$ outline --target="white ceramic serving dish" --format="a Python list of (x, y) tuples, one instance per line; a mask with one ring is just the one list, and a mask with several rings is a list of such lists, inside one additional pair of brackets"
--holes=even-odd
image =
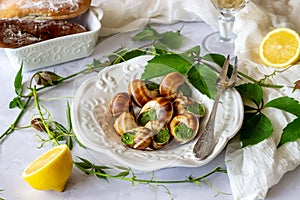
[[(85, 146), (94, 151), (93, 155), (100, 154), (94, 157), (101, 160), (101, 154), (103, 153), (120, 163), (133, 169), (144, 171), (148, 171), (177, 166), (187, 166), (192, 167), (205, 165), (218, 155), (224, 148), (229, 140), (236, 134), (242, 125), (243, 117), (243, 102), (238, 92), (233, 88), (228, 90), (222, 95), (217, 113), (215, 130), (216, 145), (211, 155), (202, 160), (198, 160), (194, 157), (192, 149), (196, 141), (194, 140), (188, 143), (181, 145), (172, 142), (168, 144), (162, 149), (154, 151), (145, 151), (137, 150), (124, 146), (121, 141), (119, 136), (115, 131), (113, 127), (114, 120), (109, 109), (109, 104), (114, 95), (120, 92), (127, 91), (127, 87), (130, 81), (134, 79), (140, 79), (148, 60), (153, 56), (141, 56), (119, 64), (104, 69), (100, 71), (99, 75), (86, 80), (78, 89), (74, 97), (71, 112), (72, 122), (75, 133), (78, 138)], [(204, 105), (206, 109), (206, 114), (201, 123), (200, 130), (202, 130), (207, 120), (213, 104), (213, 100), (202, 94), (193, 87), (192, 94), (193, 98)], [(222, 100), (226, 98), (226, 103)]]
[(6, 53), (14, 67), (18, 70), (20, 67), (23, 61), (23, 71), (29, 71), (34, 70), (74, 60), (88, 56), (91, 54), (97, 42), (100, 33), (101, 25), (100, 20), (103, 16), (96, 16), (93, 11), (89, 10), (84, 14), (73, 19), (72, 21), (76, 22), (86, 27), (89, 30), (86, 32), (60, 37), (25, 46), (18, 48), (9, 48), (5, 49)]

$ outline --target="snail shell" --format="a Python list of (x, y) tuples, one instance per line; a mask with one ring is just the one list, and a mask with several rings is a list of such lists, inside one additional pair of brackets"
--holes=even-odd
[(163, 97), (158, 97), (148, 102), (143, 106), (138, 115), (137, 119), (137, 123), (141, 125), (144, 125), (148, 122), (153, 120), (157, 120), (165, 124), (168, 124), (171, 120), (173, 116), (173, 107), (171, 102), (167, 99)]
[(148, 128), (154, 132), (155, 135), (158, 131), (159, 131), (164, 128), (166, 124), (163, 122), (158, 121), (160, 120), (152, 120), (148, 122), (147, 122), (145, 126), (147, 128)]
[(176, 98), (178, 94), (178, 90), (180, 86), (184, 84), (185, 80), (183, 76), (179, 73), (177, 72), (174, 72), (167, 74), (161, 81), (159, 89), (160, 95), (166, 98), (170, 99), (170, 101), (172, 101)]
[(195, 101), (190, 97), (182, 96), (184, 95), (180, 95), (173, 101), (174, 111), (175, 115), (177, 115), (185, 113), (191, 113), (195, 115), (200, 118), (201, 117), (203, 117), (205, 113), (205, 109), (203, 105)]
[(165, 145), (169, 143), (171, 136), (170, 132), (169, 132), (168, 128), (164, 128), (162, 129), (153, 136), (152, 143), (152, 148), (155, 149), (160, 149), (164, 147)]
[(141, 80), (136, 79), (132, 81), (131, 81), (129, 85), (128, 86), (128, 91), (130, 95), (131, 95), (134, 102), (134, 103), (140, 107), (141, 107), (147, 103), (149, 101), (154, 98), (159, 96), (159, 94), (158, 90), (149, 90), (145, 82)]
[(121, 137), (121, 140), (125, 145), (135, 149), (139, 149), (140, 150), (145, 149), (150, 146), (151, 142), (152, 142), (153, 132), (149, 129), (145, 127), (139, 126), (129, 130), (128, 130), (123, 133)]
[(114, 123), (114, 128), (119, 135), (122, 135), (124, 131), (132, 129), (136, 127), (137, 127), (134, 116), (130, 113), (126, 112), (123, 112), (122, 114), (117, 117)]
[(131, 113), (133, 112), (132, 103), (131, 98), (129, 94), (125, 92), (121, 92), (121, 93), (116, 94), (110, 102), (110, 110), (113, 117), (117, 117), (124, 112)]
[(196, 135), (198, 131), (199, 127), (199, 122), (198, 118), (194, 115), (189, 113), (184, 113), (174, 117), (170, 123), (169, 128), (170, 126), (170, 131), (176, 141), (183, 144), (184, 143), (191, 141)]
[(154, 134), (153, 138), (152, 139), (152, 148), (155, 149), (160, 149), (166, 145), (169, 141), (171, 136), (169, 131), (167, 127), (166, 128), (166, 124), (161, 122), (157, 120), (151, 120), (153, 121), (149, 121), (145, 126), (145, 127), (151, 129)]

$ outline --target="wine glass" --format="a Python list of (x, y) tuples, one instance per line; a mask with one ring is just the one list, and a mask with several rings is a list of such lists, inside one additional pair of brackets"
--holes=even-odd
[(218, 19), (219, 27), (219, 32), (216, 32), (209, 35), (205, 38), (203, 42), (203, 46), (206, 50), (207, 51), (211, 53), (217, 53), (225, 55), (230, 55), (231, 58), (234, 58), (234, 46), (235, 48), (234, 41), (237, 35), (234, 35), (232, 31), (235, 20), (235, 16), (236, 12), (237, 12), (246, 6), (249, 1), (250, 0), (210, 0), (215, 7), (219, 10), (220, 14)]

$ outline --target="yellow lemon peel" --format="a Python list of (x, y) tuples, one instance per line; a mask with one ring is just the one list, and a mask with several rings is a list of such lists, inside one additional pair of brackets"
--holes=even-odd
[(262, 40), (259, 47), (259, 55), (262, 61), (268, 66), (276, 67), (281, 68), (286, 67), (297, 62), (300, 56), (300, 39), (299, 34), (295, 31), (291, 29), (287, 28), (276, 28), (268, 33)]
[(59, 192), (63, 192), (65, 185), (71, 174), (73, 165), (72, 155), (67, 145), (63, 144), (55, 147), (49, 150), (40, 156), (28, 165), (22, 174), (22, 178), (32, 187), (38, 190), (55, 190)]

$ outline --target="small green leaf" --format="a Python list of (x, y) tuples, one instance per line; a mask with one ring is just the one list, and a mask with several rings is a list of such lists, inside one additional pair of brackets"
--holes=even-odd
[(71, 113), (71, 109), (68, 101), (67, 100), (66, 114), (68, 126), (68, 130), (71, 131), (72, 129)]
[(284, 96), (286, 97), (280, 97), (268, 102), (268, 103), (264, 105), (264, 108), (271, 107), (275, 108), (288, 112), (297, 116), (298, 117), (300, 117), (300, 106), (299, 102), (294, 99), (290, 97)]
[(197, 57), (198, 58), (200, 56), (201, 48), (198, 44), (197, 46), (191, 48), (187, 50), (181, 54), (180, 55), (182, 56), (191, 63), (193, 63)]
[(20, 98), (20, 96), (19, 98), (18, 96), (14, 98), (9, 104), (9, 108), (11, 109), (17, 107), (21, 109), (24, 109), (22, 102)]
[(115, 166), (117, 169), (122, 170), (129, 170), (131, 169), (126, 167), (120, 166)]
[(115, 175), (115, 177), (125, 177), (130, 173), (129, 169), (128, 171), (124, 171), (119, 173), (120, 174)]
[(110, 167), (101, 165), (101, 167), (99, 164), (98, 166), (94, 166), (95, 169), (97, 170), (110, 169), (112, 168)]
[(88, 160), (81, 157), (77, 156), (80, 160), (87, 164), (88, 166), (93, 167), (93, 164), (89, 161)]
[(143, 30), (132, 37), (132, 41), (140, 41), (157, 40), (161, 38), (161, 35), (154, 29), (150, 27), (147, 27), (144, 29)]
[(152, 55), (156, 55), (167, 54), (171, 52), (168, 50), (168, 46), (167, 46), (164, 44), (158, 41), (156, 41), (152, 46), (152, 47), (151, 51)]
[(189, 81), (197, 90), (211, 98), (212, 96), (210, 92), (207, 84), (204, 78), (201, 74), (201, 70), (199, 66), (197, 66), (199, 65), (195, 66), (189, 71), (188, 75), (188, 79)]
[(66, 144), (69, 148), (71, 151), (73, 148), (73, 144), (72, 137), (70, 136), (68, 136), (66, 140)]
[(23, 62), (22, 62), (21, 66), (15, 77), (14, 83), (15, 93), (19, 96), (21, 96), (22, 92), (22, 83), (23, 75), (22, 77)]
[(278, 146), (279, 147), (284, 144), (288, 142), (293, 142), (299, 139), (300, 139), (300, 118), (298, 117), (293, 121), (288, 124), (283, 130), (283, 132), (279, 143)]
[(241, 135), (240, 139), (242, 143), (242, 147), (245, 147), (249, 145), (253, 145), (257, 144), (267, 138), (272, 134), (273, 130), (273, 128), (271, 122), (264, 114), (260, 113), (256, 115), (255, 115), (245, 122), (244, 123), (240, 131), (240, 135)]
[(107, 174), (104, 170), (100, 169), (96, 169), (95, 167), (96, 177), (106, 179), (104, 180), (108, 181), (106, 175)]
[(75, 162), (73, 163), (77, 165), (75, 166), (78, 166), (83, 169), (90, 169), (93, 167), (85, 162)]
[(85, 148), (87, 147), (85, 146), (77, 139), (76, 135), (72, 137), (74, 138), (73, 139), (78, 143), (80, 147)]
[(249, 100), (253, 102), (257, 107), (258, 108), (260, 108), (261, 104), (263, 100), (263, 92), (262, 87), (256, 84), (248, 83), (247, 84), (243, 84), (238, 86), (236, 86), (237, 91), (240, 93), (245, 103), (246, 100)]
[(166, 32), (165, 32), (161, 34), (161, 38), (159, 39), (159, 43), (160, 42), (166, 46), (171, 49), (178, 49), (182, 44), (183, 37), (182, 36), (180, 32), (181, 31), (172, 32), (174, 31), (168, 31)]
[(55, 127), (55, 129), (62, 132), (66, 134), (68, 134), (68, 131), (63, 125), (56, 121), (53, 121), (53, 123)]
[(215, 63), (221, 67), (222, 67), (226, 59), (226, 57), (222, 55), (213, 53), (208, 53), (210, 54), (207, 54), (204, 56), (203, 57), (204, 60), (210, 61)]

